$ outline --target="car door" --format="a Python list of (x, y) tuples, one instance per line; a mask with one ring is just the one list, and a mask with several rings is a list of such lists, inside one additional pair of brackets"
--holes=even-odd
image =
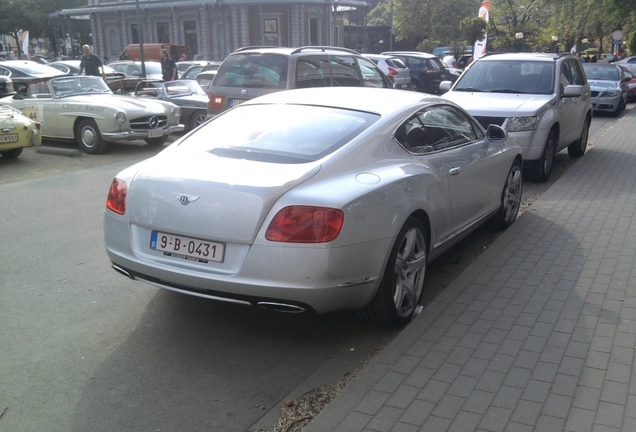
[(441, 158), (443, 163), (437, 167), (440, 177), (445, 177), (448, 183), (452, 228), (456, 235), (463, 232), (498, 206), (505, 176), (502, 172), (499, 159), (503, 155), (498, 144), (487, 142), (482, 131), (471, 118), (453, 106), (441, 104), (432, 107), (421, 113), (420, 119), (435, 151)]
[[(563, 121), (560, 123), (561, 131), (559, 145), (559, 150), (565, 147), (578, 138), (581, 134), (582, 128), (591, 94), (582, 66), (578, 60), (572, 59), (562, 63), (561, 68), (561, 112)], [(583, 87), (583, 94), (579, 97), (563, 97), (562, 92), (566, 85), (579, 85)]]
[(59, 127), (59, 120), (56, 110), (53, 98), (47, 82), (37, 82), (30, 85), (26, 88), (26, 96), (21, 100), (15, 100), (13, 105), (21, 111), (26, 116), (40, 123), (41, 136), (54, 138), (58, 137)]

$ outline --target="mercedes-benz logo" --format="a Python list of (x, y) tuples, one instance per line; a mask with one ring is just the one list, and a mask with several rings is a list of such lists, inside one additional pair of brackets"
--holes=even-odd
[(173, 193), (176, 199), (177, 199), (182, 203), (180, 204), (186, 205), (199, 199), (199, 196), (179, 193)]
[(159, 121), (157, 117), (155, 116), (154, 116), (149, 119), (149, 124), (150, 128), (157, 128), (159, 124)]

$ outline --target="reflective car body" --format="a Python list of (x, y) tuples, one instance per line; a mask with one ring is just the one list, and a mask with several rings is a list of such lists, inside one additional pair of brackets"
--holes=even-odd
[(364, 56), (374, 62), (394, 84), (395, 88), (401, 89), (404, 88), (410, 88), (411, 79), (408, 67), (399, 59), (394, 57), (376, 54), (364, 54)]
[(618, 116), (625, 108), (627, 103), (629, 88), (628, 82), (631, 80), (631, 73), (628, 77), (626, 70), (614, 64), (584, 63), (583, 67), (590, 85), (593, 109), (597, 112), (603, 112)]
[(88, 153), (97, 154), (106, 151), (110, 141), (126, 141), (142, 139), (151, 145), (159, 145), (165, 142), (169, 134), (183, 130), (184, 126), (180, 122), (180, 108), (171, 103), (157, 100), (141, 100), (127, 96), (113, 94), (101, 77), (87, 76), (64, 76), (38, 82), (31, 85), (27, 88), (26, 96), (16, 95), (12, 97), (0, 99), (0, 104), (8, 104), (18, 109), (24, 114), (40, 122), (42, 136), (46, 138), (75, 140), (80, 148)]
[(41, 145), (41, 136), (39, 130), (40, 125), (36, 122), (21, 114), (19, 111), (8, 105), (0, 105), (0, 156), (7, 158), (16, 158), (21, 154), (23, 148)]
[(205, 121), (207, 114), (207, 109), (208, 97), (195, 80), (176, 80), (167, 82), (149, 81), (142, 81), (137, 87), (135, 91), (135, 96), (143, 98), (154, 98), (173, 103), (181, 108), (181, 121), (185, 126), (185, 130), (192, 130)]
[(109, 192), (104, 222), (105, 248), (115, 270), (131, 278), (190, 295), (290, 312), (359, 309), (368, 319), (389, 326), (403, 326), (413, 317), (422, 293), (426, 264), (488, 219), (504, 229), (515, 220), (521, 197), (521, 150), (499, 126), (491, 126), (487, 132), (468, 114), (453, 103), (421, 93), (372, 88), (324, 87), (274, 93), (248, 101), (223, 113), (176, 142), (156, 156), (117, 173)]
[(28, 85), (33, 82), (46, 78), (63, 75), (62, 72), (47, 65), (41, 64), (34, 61), (26, 60), (8, 60), (0, 62), (0, 76), (5, 76), (11, 79), (15, 91), (19, 93), (24, 93)]
[(628, 71), (634, 75), (636, 75), (636, 56), (631, 56), (623, 59), (613, 63), (624, 67), (629, 70)]
[(412, 90), (433, 94), (439, 94), (439, 86), (441, 82), (447, 79), (456, 80), (449, 76), (446, 65), (437, 56), (428, 53), (413, 51), (394, 51), (390, 52), (384, 52), (381, 54), (396, 57), (402, 61), (409, 69), (411, 80), (411, 86)]

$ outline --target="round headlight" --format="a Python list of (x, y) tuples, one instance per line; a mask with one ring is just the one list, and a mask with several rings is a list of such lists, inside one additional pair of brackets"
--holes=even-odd
[(181, 111), (180, 107), (176, 106), (172, 109), (172, 112), (177, 121), (178, 121), (181, 115)]
[(126, 115), (125, 113), (120, 111), (120, 112), (117, 113), (115, 117), (116, 118), (116, 122), (121, 125), (121, 124), (125, 123), (126, 119)]

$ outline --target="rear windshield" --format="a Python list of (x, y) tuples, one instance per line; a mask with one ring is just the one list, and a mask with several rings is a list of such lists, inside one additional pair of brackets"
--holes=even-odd
[(241, 105), (217, 117), (200, 128), (178, 145), (187, 150), (208, 152), (223, 157), (277, 163), (303, 163), (315, 161), (337, 150), (362, 132), (379, 119), (379, 115), (367, 113), (324, 107), (301, 105)]
[(485, 60), (475, 62), (459, 79), (453, 91), (487, 92), (498, 93), (531, 94), (552, 94), (554, 90), (555, 62), (511, 60)]
[(228, 57), (222, 63), (214, 80), (214, 86), (233, 87), (284, 89), (287, 85), (288, 57), (276, 54), (250, 53), (243, 54), (235, 54)]

